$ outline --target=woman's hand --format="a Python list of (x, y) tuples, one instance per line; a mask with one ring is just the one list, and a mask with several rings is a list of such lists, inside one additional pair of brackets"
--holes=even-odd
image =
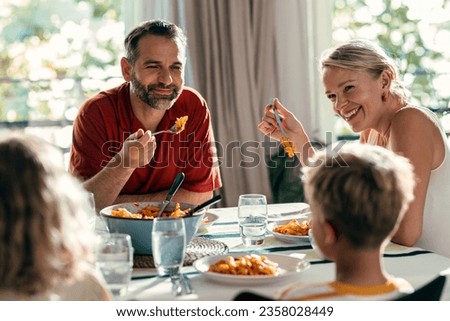
[[(281, 125), (283, 130), (290, 139), (295, 139), (296, 136), (302, 135), (304, 131), (303, 127), (298, 119), (294, 115), (293, 113), (288, 110), (281, 104), (276, 97), (274, 100), (274, 106), (278, 111), (282, 119)], [(265, 113), (261, 121), (258, 125), (258, 129), (265, 135), (269, 136), (277, 140), (280, 140), (281, 132), (278, 126), (275, 115), (273, 109), (273, 105), (266, 105), (265, 108)]]
[[(299, 120), (295, 117), (293, 113), (288, 110), (281, 104), (277, 98), (274, 98), (274, 105), (282, 119), (281, 125), (284, 132), (287, 136), (286, 138), (294, 144), (295, 153), (298, 157), (303, 166), (307, 166), (309, 157), (314, 155), (315, 151), (311, 144), (311, 142), (302, 125)], [(258, 129), (264, 134), (277, 140), (281, 140), (281, 132), (278, 126), (272, 105), (267, 105), (265, 108), (265, 113), (261, 121), (258, 125)]]

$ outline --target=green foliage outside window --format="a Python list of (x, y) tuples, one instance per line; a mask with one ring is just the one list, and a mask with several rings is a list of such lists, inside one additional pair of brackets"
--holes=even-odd
[[(73, 119), (81, 102), (94, 93), (122, 81), (118, 60), (123, 47), (124, 27), (122, 16), (123, 0), (2, 0), (0, 4), (0, 122), (47, 119)], [(442, 111), (450, 107), (450, 92), (447, 85), (450, 80), (450, 0), (334, 0), (333, 40), (337, 43), (354, 38), (366, 38), (376, 40), (398, 60), (401, 74), (413, 95), (413, 103)]]
[(429, 0), (425, 1), (409, 0), (335, 0), (334, 5), (335, 17), (333, 21), (333, 38), (336, 43), (354, 38), (368, 38), (376, 41), (388, 51), (398, 62), (399, 68), (405, 82), (412, 93), (413, 102), (433, 109), (444, 109), (450, 107), (450, 92), (448, 85), (450, 78), (450, 0)]
[[(450, 55), (450, 0), (334, 0), (333, 39), (337, 44), (355, 38), (364, 38), (376, 41), (396, 59), (403, 80), (412, 94), (411, 103), (430, 108), (442, 117), (441, 120), (446, 130), (450, 132), (450, 118), (448, 113), (450, 106)], [(355, 135), (344, 121), (337, 119), (336, 124), (336, 134), (340, 136)]]
[(104, 87), (106, 83), (116, 81), (121, 78), (118, 61), (122, 48), (124, 25), (121, 19), (122, 0), (5, 0), (0, 5), (0, 121), (7, 121), (11, 122), (46, 119), (54, 120), (73, 119), (81, 102), (88, 96)]

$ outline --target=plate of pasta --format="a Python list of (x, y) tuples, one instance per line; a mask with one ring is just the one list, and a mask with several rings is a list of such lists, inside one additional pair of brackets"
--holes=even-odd
[(240, 253), (230, 253), (225, 255), (209, 256), (196, 260), (193, 264), (194, 268), (207, 278), (214, 281), (221, 283), (241, 285), (260, 285), (281, 282), (296, 276), (310, 267), (310, 263), (301, 258), (293, 256), (277, 254), (268, 254)]
[(305, 243), (309, 242), (308, 232), (311, 227), (311, 220), (308, 218), (298, 219), (294, 218), (294, 219), (287, 220), (269, 224), (268, 227), (269, 231), (273, 234), (273, 236), (284, 242), (291, 243)]

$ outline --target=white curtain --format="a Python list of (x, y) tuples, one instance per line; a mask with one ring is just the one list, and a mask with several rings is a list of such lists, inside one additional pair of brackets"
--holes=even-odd
[(265, 154), (262, 144), (264, 137), (256, 128), (263, 114), (263, 106), (269, 102), (276, 92), (276, 85), (275, 54), (274, 20), (272, 16), (275, 1), (208, 0), (204, 1), (187, 0), (186, 4), (186, 28), (189, 38), (191, 59), (194, 81), (197, 87), (207, 98), (213, 114), (213, 123), (219, 148), (218, 152), (222, 163), (221, 170), (224, 187), (225, 203), (229, 206), (236, 205), (239, 194), (250, 193), (263, 193), (270, 199), (271, 194), (267, 168), (265, 164)]
[(316, 48), (311, 46), (312, 41), (311, 22), (308, 16), (315, 1), (305, 0), (284, 0), (280, 1), (268, 0), (154, 0), (137, 2), (133, 11), (133, 26), (141, 20), (156, 18), (168, 19), (181, 26), (188, 36), (189, 58), (186, 83), (197, 89), (206, 99), (210, 107), (221, 166), (223, 185), (221, 193), (224, 198), (221, 206), (236, 206), (239, 194), (250, 193), (264, 193), (271, 201), (271, 193), (266, 162), (267, 155), (276, 151), (276, 143), (271, 143), (257, 130), (265, 105), (277, 97), (301, 119), (307, 131), (313, 134), (320, 131), (319, 119), (317, 110), (320, 106), (311, 107), (312, 103), (317, 103), (314, 99), (316, 64)]

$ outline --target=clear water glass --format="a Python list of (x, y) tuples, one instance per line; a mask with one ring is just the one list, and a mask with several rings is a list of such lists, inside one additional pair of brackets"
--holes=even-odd
[(103, 217), (97, 212), (94, 193), (90, 192), (87, 192), (88, 197), (89, 211), (89, 218), (90, 224), (93, 228), (95, 232), (100, 233), (109, 233), (109, 229)]
[(126, 294), (131, 279), (133, 266), (133, 249), (130, 235), (118, 233), (105, 233), (98, 236), (98, 240), (96, 248), (96, 264), (97, 268), (102, 274), (110, 290), (114, 296), (121, 296)]
[(268, 216), (267, 201), (265, 195), (259, 194), (244, 194), (239, 196), (238, 207), (238, 218), (241, 238), (244, 245), (259, 245), (264, 243), (267, 226)]
[(93, 193), (91, 192), (87, 192), (87, 196), (88, 206), (87, 211), (88, 209), (88, 216), (89, 224), (94, 231), (96, 227), (96, 218), (97, 216), (96, 211), (95, 198)]
[(186, 233), (184, 220), (181, 218), (156, 218), (153, 220), (152, 237), (152, 251), (154, 263), (159, 275), (170, 276), (178, 274), (182, 266), (184, 259), (186, 247)]

